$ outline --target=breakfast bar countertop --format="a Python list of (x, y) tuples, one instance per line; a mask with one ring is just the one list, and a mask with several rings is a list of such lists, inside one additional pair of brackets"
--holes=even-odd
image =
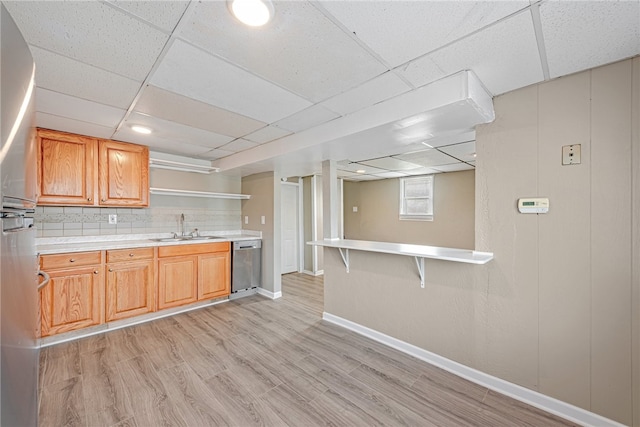
[(36, 252), (41, 255), (93, 251), (161, 246), (219, 242), (261, 239), (262, 235), (261, 231), (243, 230), (228, 231), (201, 232), (199, 237), (188, 239), (171, 239), (171, 233), (136, 234), (62, 237), (45, 237), (36, 239)]

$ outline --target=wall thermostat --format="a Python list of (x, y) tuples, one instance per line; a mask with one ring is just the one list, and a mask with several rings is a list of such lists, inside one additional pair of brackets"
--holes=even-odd
[(520, 198), (518, 201), (518, 209), (520, 213), (533, 213), (538, 214), (543, 213), (547, 213), (549, 209), (549, 198)]

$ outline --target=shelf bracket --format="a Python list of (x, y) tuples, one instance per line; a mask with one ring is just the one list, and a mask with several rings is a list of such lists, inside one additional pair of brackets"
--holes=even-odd
[(346, 272), (349, 273), (349, 249), (345, 248), (343, 251), (343, 248), (338, 248), (346, 268)]
[(419, 274), (420, 278), (421, 289), (425, 287), (425, 283), (424, 272), (425, 272), (424, 265), (424, 257), (420, 257), (416, 256), (413, 258), (415, 259)]

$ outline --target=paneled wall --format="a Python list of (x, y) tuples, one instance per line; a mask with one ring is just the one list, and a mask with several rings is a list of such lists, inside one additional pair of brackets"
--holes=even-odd
[[(640, 425), (640, 153), (640, 57), (515, 91), (495, 98), (496, 121), (477, 128), (476, 207), (475, 249), (494, 252), (495, 259), (485, 266), (464, 265), (443, 261), (427, 260), (425, 289), (420, 289), (413, 259), (407, 257), (352, 251), (348, 274), (336, 250), (325, 251), (325, 311), (408, 342), (471, 367), (629, 425)], [(539, 215), (518, 214), (516, 204), (518, 197), (550, 197), (550, 213)], [(582, 164), (561, 166), (562, 145), (582, 144)]]

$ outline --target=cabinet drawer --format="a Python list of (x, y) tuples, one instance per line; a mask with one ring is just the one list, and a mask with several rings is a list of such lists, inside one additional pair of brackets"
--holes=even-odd
[(98, 264), (101, 264), (101, 251), (95, 251), (91, 252), (71, 253), (51, 255), (43, 255), (41, 258), (41, 270), (48, 271), (48, 270), (66, 268)]
[(168, 246), (160, 246), (158, 249), (158, 257), (184, 256), (189, 255), (193, 255), (216, 252), (228, 252), (230, 249), (230, 242), (217, 242), (215, 243), (189, 244)]
[(148, 259), (152, 259), (154, 254), (154, 247), (149, 247), (147, 248), (134, 248), (130, 249), (108, 250), (106, 256), (108, 263), (117, 262), (127, 261)]

